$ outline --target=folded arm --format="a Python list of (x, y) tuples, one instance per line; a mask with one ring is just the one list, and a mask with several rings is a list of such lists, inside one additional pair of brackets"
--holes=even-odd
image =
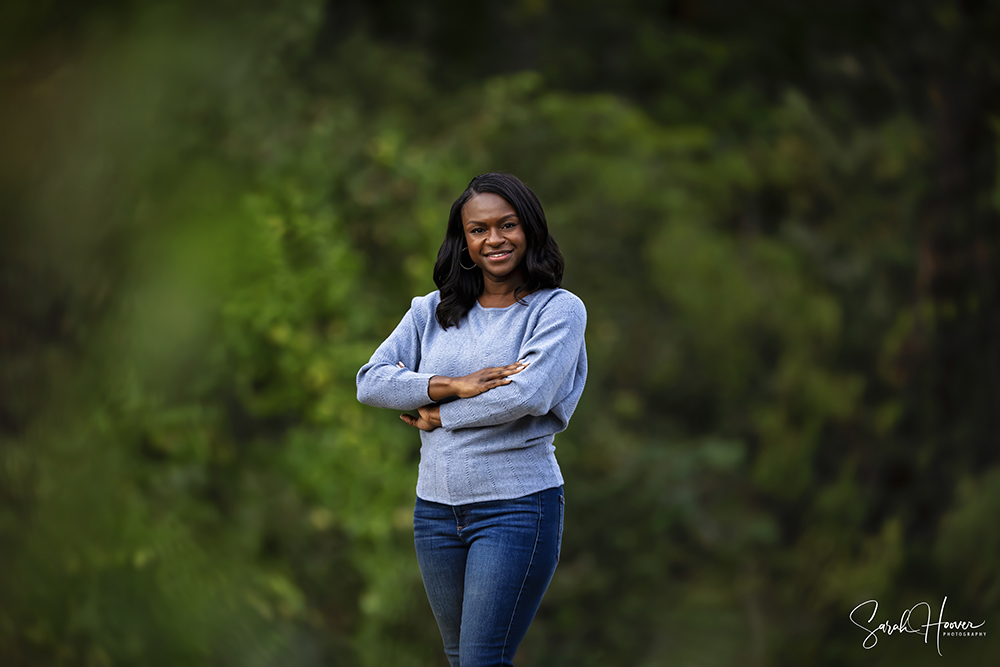
[(361, 368), (357, 376), (357, 397), (360, 402), (376, 407), (403, 410), (413, 410), (433, 402), (428, 393), (429, 384), (432, 374), (414, 372), (408, 369), (420, 367), (420, 343), (418, 331), (411, 311), (408, 311), (392, 333), (377, 349), (368, 363)]
[(528, 363), (522, 371), (510, 378), (509, 383), (473, 397), (456, 400), (439, 406), (440, 423), (446, 430), (497, 425), (514, 421), (528, 415), (539, 416), (545, 415), (565, 396), (568, 376), (575, 372), (584, 343), (585, 314), (573, 310), (559, 309), (550, 314), (543, 313), (529, 339), (521, 349), (520, 357)]

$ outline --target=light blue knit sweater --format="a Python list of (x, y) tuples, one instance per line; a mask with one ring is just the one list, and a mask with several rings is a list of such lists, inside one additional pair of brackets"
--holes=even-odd
[(432, 375), (459, 377), (487, 367), (504, 366), (525, 358), (530, 363), (525, 370), (510, 377), (512, 382), (476, 396), (443, 402), (440, 408), (442, 427), (429, 432), (420, 431), (422, 443), (416, 493), (423, 500), (452, 505), (514, 498), (561, 485), (563, 478), (555, 458), (554, 435), (566, 428), (584, 389), (587, 371), (585, 340), (586, 311), (582, 300), (564, 289), (542, 289), (505, 308), (484, 308), (477, 302), (457, 326), (442, 329), (435, 316), (440, 297), (438, 291), (413, 299), (410, 309), (390, 336), (382, 343), (357, 375), (358, 401), (377, 407), (408, 411), (433, 402), (426, 393)]

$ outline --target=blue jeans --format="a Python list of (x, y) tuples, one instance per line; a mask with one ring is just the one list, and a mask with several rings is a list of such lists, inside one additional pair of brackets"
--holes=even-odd
[(564, 506), (562, 486), (514, 499), (452, 506), (417, 499), (414, 514), (414, 532), (416, 552), (427, 596), (439, 627), (451, 667), (493, 667), (512, 664), (513, 657), (536, 612), (555, 570), (561, 546)]

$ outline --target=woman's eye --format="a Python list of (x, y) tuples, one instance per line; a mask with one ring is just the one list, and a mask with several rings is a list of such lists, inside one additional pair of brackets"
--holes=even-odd
[(510, 222), (503, 224), (503, 228), (507, 229), (512, 228), (516, 226), (516, 223)]

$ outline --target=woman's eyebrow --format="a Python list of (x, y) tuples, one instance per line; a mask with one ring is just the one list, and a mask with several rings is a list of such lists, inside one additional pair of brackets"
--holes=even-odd
[[(499, 223), (504, 221), (510, 218), (517, 218), (517, 213), (511, 213), (497, 219), (495, 222)], [(464, 223), (466, 226), (471, 225), (483, 225), (488, 223), (484, 222), (473, 220), (471, 220)]]

